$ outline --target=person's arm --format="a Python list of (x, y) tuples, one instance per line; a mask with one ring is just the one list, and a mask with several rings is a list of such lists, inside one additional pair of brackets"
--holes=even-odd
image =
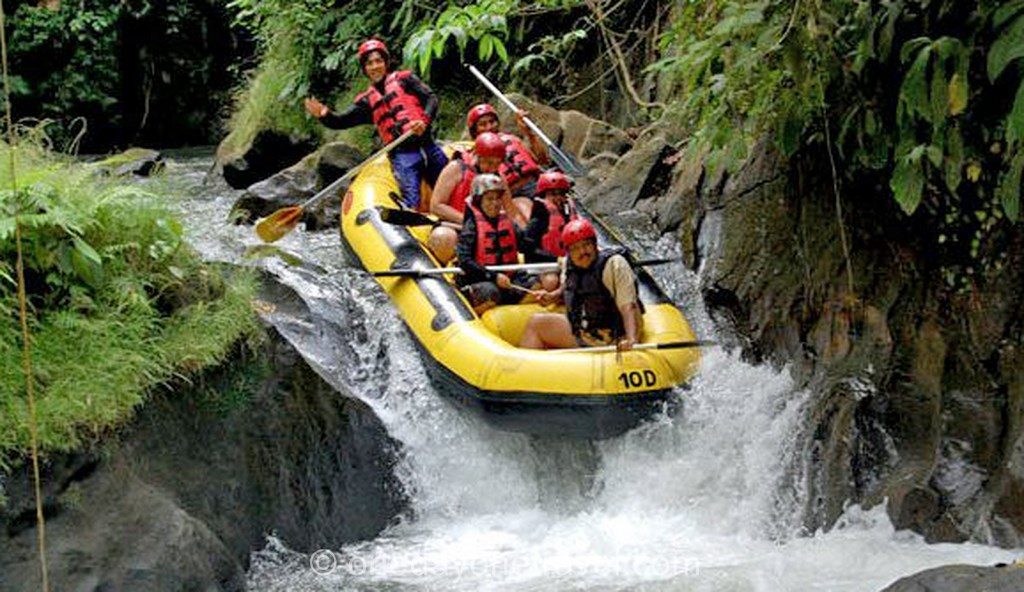
[(636, 288), (636, 278), (627, 260), (622, 255), (616, 255), (610, 258), (602, 275), (602, 281), (612, 294), (622, 319), (625, 334), (618, 344), (619, 349), (627, 350), (637, 343), (639, 338), (639, 317), (638, 296)]
[(527, 227), (528, 221), (520, 209), (513, 200), (511, 192), (507, 188), (502, 196), (502, 207), (505, 213), (513, 223), (517, 230), (522, 230)]
[(432, 195), (430, 208), (432, 213), (441, 219), (447, 221), (462, 224), (464, 220), (464, 214), (453, 207), (449, 205), (452, 193), (462, 180), (462, 166), (458, 161), (453, 159), (442, 170), (435, 184)]
[(520, 109), (515, 114), (516, 121), (523, 137), (529, 140), (530, 146), (530, 151), (536, 162), (542, 166), (548, 166), (551, 162), (547, 152), (547, 147), (543, 142), (526, 123), (524, 118), (528, 117), (528, 113)]
[(494, 281), (496, 274), (489, 271), (475, 259), (477, 243), (477, 226), (475, 216), (468, 214), (464, 217), (462, 229), (460, 232), (456, 249), (459, 265), (464, 270), (463, 284), (470, 284), (483, 281)]
[(359, 97), (356, 101), (338, 113), (331, 112), (329, 108), (315, 98), (306, 99), (304, 103), (307, 111), (312, 115), (317, 118), (319, 122), (331, 129), (345, 129), (353, 126), (373, 123), (368, 100), (366, 97)]

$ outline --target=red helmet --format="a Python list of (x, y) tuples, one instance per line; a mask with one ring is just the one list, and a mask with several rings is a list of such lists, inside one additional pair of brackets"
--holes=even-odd
[(566, 249), (578, 242), (587, 239), (596, 239), (596, 233), (594, 227), (588, 220), (581, 218), (575, 218), (570, 221), (563, 227), (561, 235), (562, 241)]
[(486, 132), (479, 135), (475, 138), (474, 147), (477, 157), (487, 158), (488, 157), (504, 159), (506, 154), (506, 149), (504, 141), (496, 133), (490, 132)]
[(486, 115), (490, 115), (497, 119), (499, 118), (497, 112), (493, 106), (487, 103), (483, 103), (474, 106), (470, 109), (467, 115), (467, 127), (472, 137), (475, 136), (475, 127), (480, 118)]
[(365, 41), (359, 46), (357, 55), (360, 64), (363, 64), (371, 52), (380, 52), (385, 61), (388, 61), (390, 55), (386, 46), (381, 40), (372, 38)]
[(571, 181), (566, 175), (558, 171), (549, 171), (541, 174), (538, 179), (536, 189), (538, 195), (543, 196), (545, 192), (556, 189), (569, 190), (571, 186)]

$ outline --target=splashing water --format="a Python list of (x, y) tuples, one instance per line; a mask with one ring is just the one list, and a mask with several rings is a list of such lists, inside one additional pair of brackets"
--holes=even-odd
[[(881, 506), (868, 510), (852, 506), (830, 532), (800, 536), (803, 490), (791, 467), (801, 447), (803, 411), (811, 394), (795, 388), (787, 373), (744, 363), (736, 355), (713, 349), (706, 353), (700, 374), (690, 390), (679, 392), (683, 409), (673, 417), (662, 416), (619, 438), (596, 443), (543, 439), (494, 431), (470, 415), (461, 413), (431, 389), (413, 343), (373, 280), (342, 266), (336, 230), (322, 233), (292, 233), (281, 246), (316, 265), (294, 267), (270, 258), (259, 264), (299, 297), (295, 309), (281, 308), (267, 316), (328, 382), (368, 403), (404, 449), (398, 475), (410, 497), (411, 515), (373, 540), (308, 555), (289, 551), (286, 542), (270, 537), (266, 547), (253, 555), (248, 585), (258, 591), (385, 590), (689, 590), (697, 591), (876, 590), (904, 575), (938, 565), (958, 562), (988, 564), (1015, 558), (1007, 551), (971, 544), (926, 545), (918, 535), (895, 531)], [(680, 303), (701, 335), (714, 333), (690, 274), (679, 265), (654, 270), (664, 288)], [(251, 229), (190, 227), (193, 242), (208, 258), (238, 261), (240, 251), (253, 244)], [(193, 191), (186, 207), (210, 212), (203, 220), (223, 220), (234, 196), (206, 188)], [(672, 255), (672, 242), (626, 237), (652, 256)], [(210, 161), (199, 159), (181, 164), (178, 175), (187, 180)]]

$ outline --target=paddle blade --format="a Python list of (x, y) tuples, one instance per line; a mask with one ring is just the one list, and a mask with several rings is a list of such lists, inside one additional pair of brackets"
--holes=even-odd
[(381, 220), (387, 223), (402, 226), (433, 226), (438, 224), (438, 221), (426, 215), (410, 210), (400, 210), (391, 208), (377, 207)]
[(548, 152), (551, 159), (557, 167), (567, 174), (573, 177), (584, 177), (587, 173), (586, 169), (574, 158), (569, 154), (553, 144), (550, 143)]
[(269, 216), (258, 221), (255, 226), (256, 233), (262, 241), (269, 243), (277, 241), (296, 227), (302, 216), (303, 211), (301, 206), (292, 206), (278, 210)]

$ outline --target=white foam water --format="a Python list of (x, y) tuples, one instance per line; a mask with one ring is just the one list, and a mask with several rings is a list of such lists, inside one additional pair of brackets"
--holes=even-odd
[[(621, 437), (597, 443), (551, 440), (495, 431), (453, 406), (431, 388), (412, 340), (372, 280), (337, 267), (337, 233), (294, 233), (281, 242), (285, 250), (312, 258), (332, 273), (320, 274), (270, 261), (260, 264), (301, 295), (312, 318), (277, 319), (276, 326), (329, 382), (369, 403), (403, 451), (397, 473), (410, 499), (410, 515), (373, 540), (310, 554), (292, 552), (285, 542), (269, 536), (266, 548), (253, 554), (248, 585), (254, 591), (399, 590), (557, 591), (566, 590), (735, 591), (878, 590), (901, 576), (947, 563), (989, 564), (1016, 559), (1013, 552), (972, 544), (926, 544), (917, 534), (895, 531), (881, 506), (868, 510), (852, 506), (828, 533), (801, 534), (801, 511), (805, 500), (798, 461), (804, 438), (803, 413), (811, 395), (796, 388), (786, 372), (751, 365), (717, 348), (707, 351), (693, 388), (679, 393), (681, 408), (673, 417), (661, 416)], [(190, 237), (208, 258), (238, 261), (241, 248), (252, 246), (251, 232), (221, 223), (234, 196), (200, 189), (182, 207), (206, 212), (206, 227), (190, 228)], [(702, 307), (695, 278), (678, 264), (652, 270), (703, 335), (713, 335), (713, 326)], [(670, 256), (676, 247), (667, 238), (654, 242), (644, 236), (628, 239), (650, 256)], [(180, 176), (197, 186), (208, 161), (198, 160)]]

